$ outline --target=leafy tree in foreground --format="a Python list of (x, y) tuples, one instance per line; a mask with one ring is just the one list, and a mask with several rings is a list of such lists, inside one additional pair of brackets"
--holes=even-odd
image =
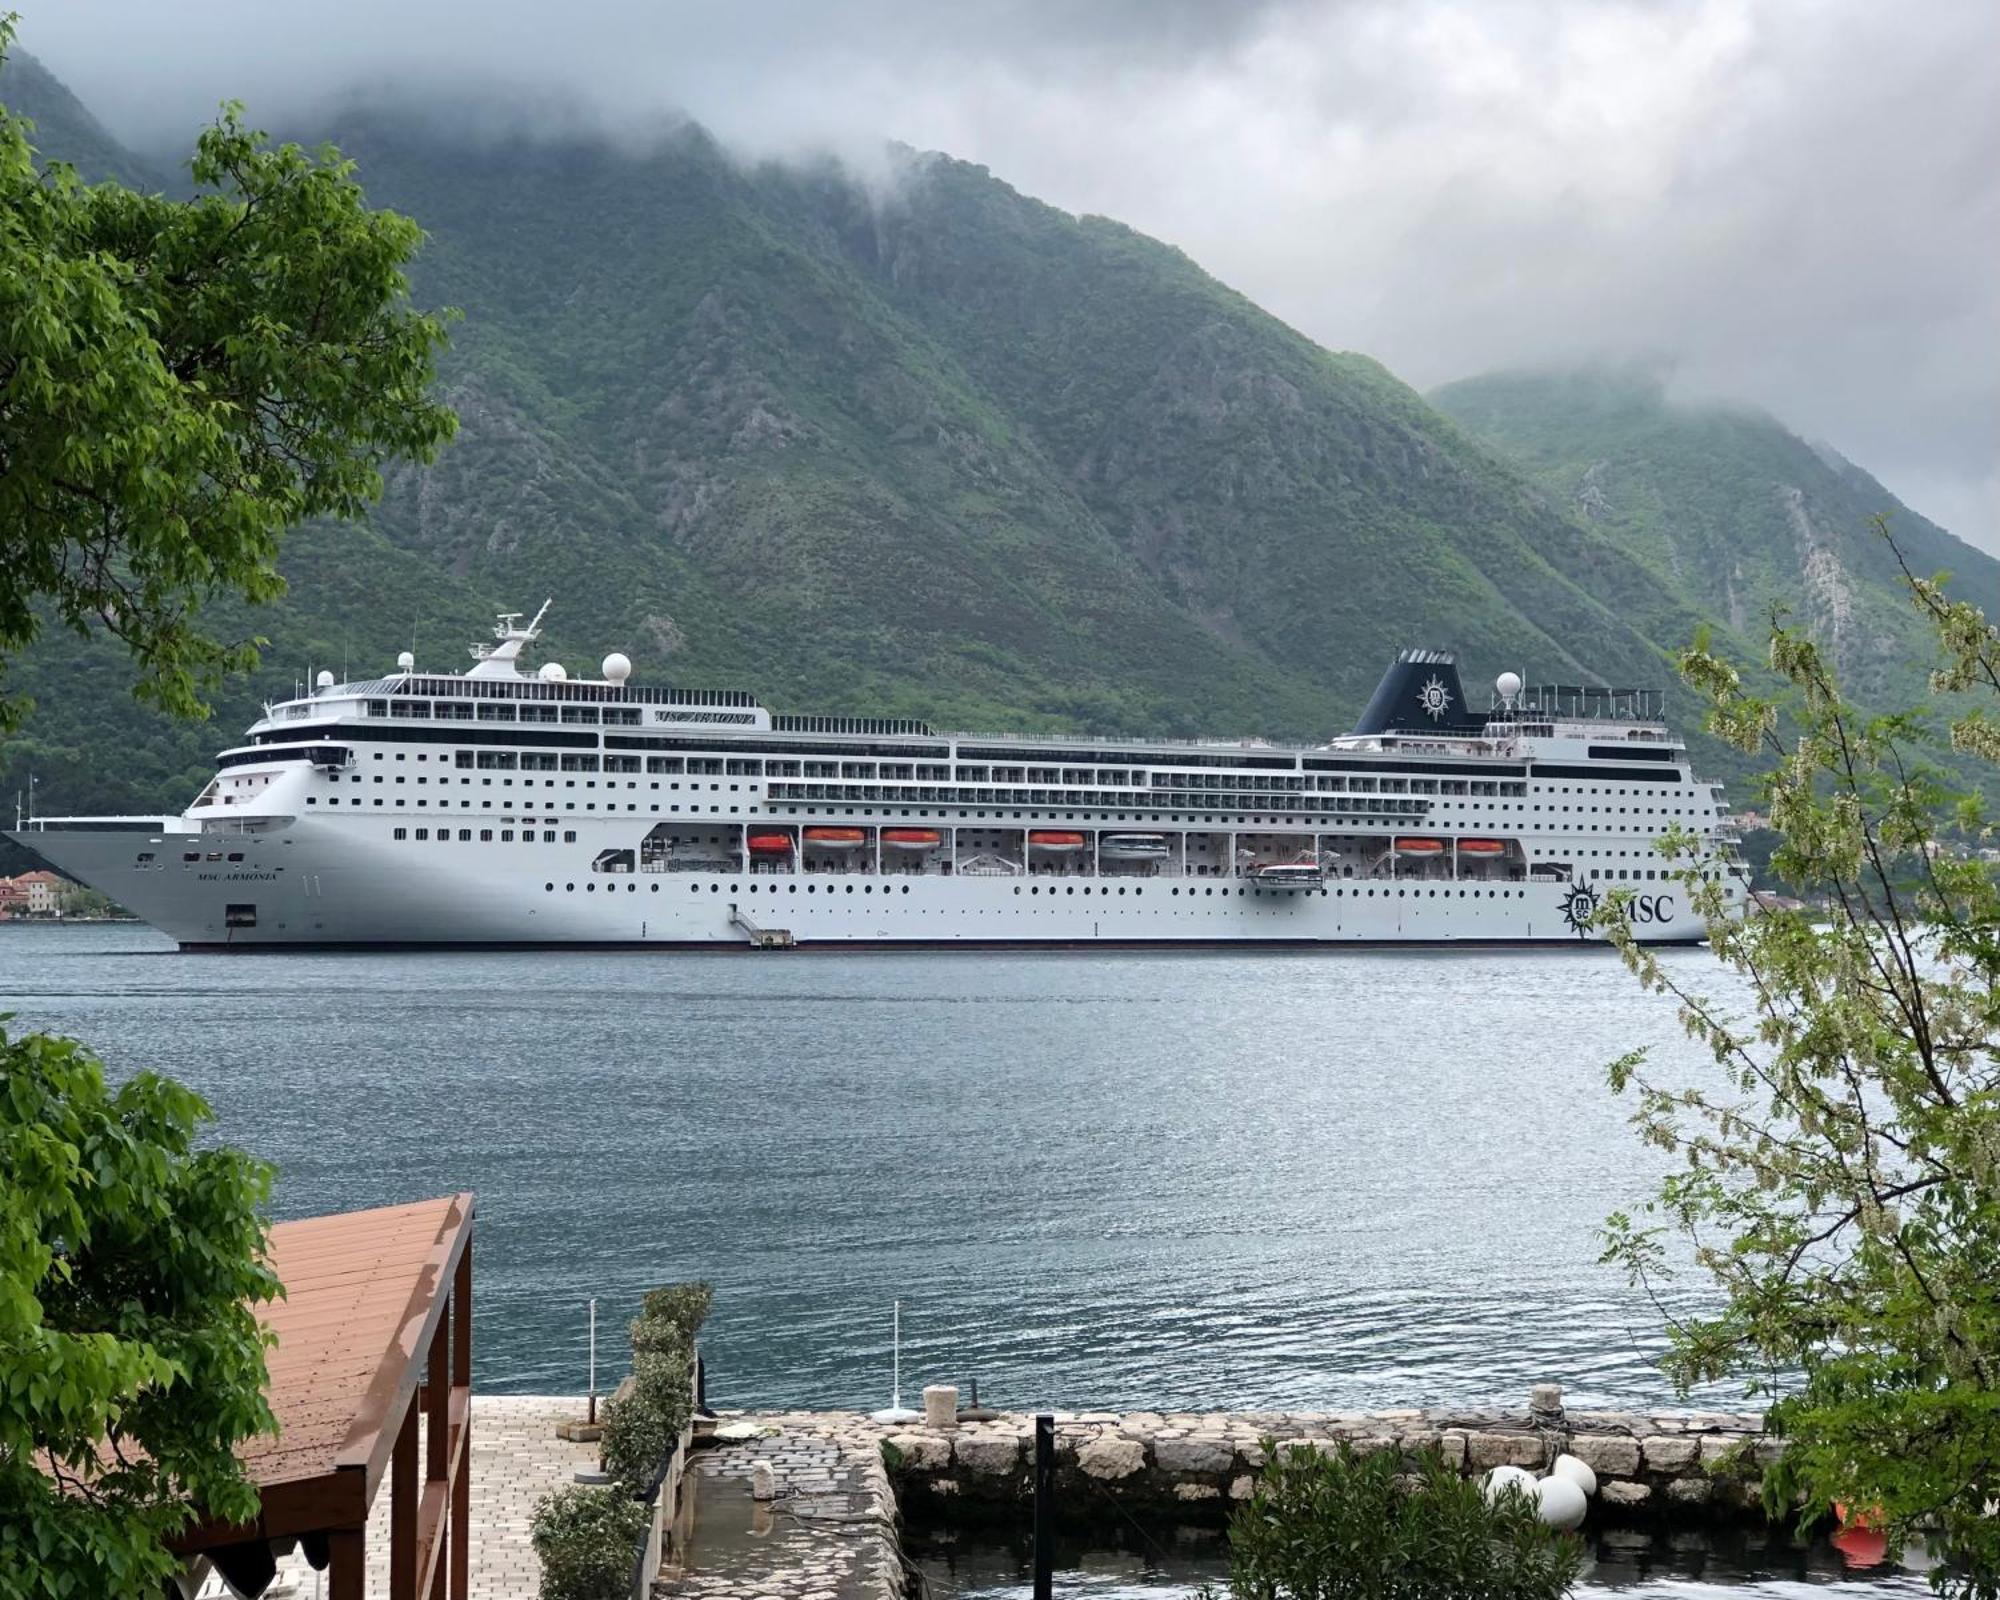
[[(201, 689), (255, 662), (254, 645), (209, 637), (197, 607), (220, 595), (267, 601), (283, 591), (275, 560), (281, 533), (308, 516), (354, 516), (381, 492), (380, 468), (393, 458), (429, 459), (455, 428), (451, 413), (426, 395), (443, 324), (408, 307), (403, 268), (422, 238), (415, 222), (370, 208), (338, 153), (269, 146), (230, 109), (199, 138), (191, 165), (198, 195), (182, 202), (109, 183), (86, 187), (67, 166), (37, 164), (24, 122), (0, 110), (0, 666), (34, 639), (45, 616), (81, 633), (101, 626), (130, 646), (142, 699), (179, 714), (199, 714)], [(0, 730), (18, 718), (21, 705), (0, 700)], [(11, 40), (11, 24), (0, 18), (0, 55)]]
[[(452, 416), (425, 396), (441, 325), (406, 307), (402, 269), (420, 237), (407, 219), (367, 209), (349, 168), (332, 153), (269, 147), (230, 112), (200, 139), (192, 166), (201, 194), (187, 203), (79, 182), (66, 167), (37, 168), (24, 124), (0, 108), (0, 671), (50, 616), (79, 631), (102, 625), (131, 646), (142, 696), (175, 713), (199, 712), (198, 689), (251, 654), (205, 636), (196, 608), (218, 594), (267, 599), (280, 587), (273, 563), (280, 533), (303, 516), (354, 513), (379, 490), (379, 468), (393, 457), (427, 458), (452, 431)], [(267, 1168), (237, 1151), (193, 1148), (208, 1108), (187, 1089), (148, 1073), (108, 1092), (100, 1065), (72, 1040), (0, 1037), (0, 1600), (152, 1594), (175, 1565), (164, 1543), (197, 1511), (237, 1518), (256, 1509), (234, 1449), (272, 1421), (255, 1306), (279, 1291), (264, 1262)], [(11, 17), (0, 17), (0, 54), (12, 40)], [(0, 701), (0, 730), (20, 709)]]
[(0, 1037), (0, 1343), (0, 1595), (128, 1595), (154, 1591), (172, 1564), (162, 1550), (193, 1502), (232, 1520), (254, 1518), (258, 1502), (234, 1460), (237, 1442), (274, 1424), (263, 1396), (265, 1344), (253, 1307), (280, 1292), (262, 1257), (269, 1167), (234, 1149), (194, 1147), (209, 1110), (191, 1090), (146, 1072), (110, 1091), (100, 1063), (74, 1040)]
[(1344, 1441), (1332, 1450), (1264, 1441), (1267, 1466), (1230, 1523), (1230, 1593), (1234, 1600), (1556, 1600), (1568, 1593), (1582, 1566), (1580, 1542), (1543, 1525), (1534, 1501), (1521, 1493), (1504, 1493), (1490, 1503), (1479, 1480), (1465, 1478), (1431, 1451), (1411, 1475), (1395, 1450), (1359, 1455)]
[[(1959, 1596), (2000, 1597), (2000, 894), (1975, 847), (1990, 836), (1978, 797), (1951, 793), (1921, 759), (1930, 733), (1919, 715), (1867, 719), (1842, 698), (1821, 652), (1803, 634), (1774, 624), (1769, 659), (1788, 689), (1783, 705), (1746, 694), (1737, 671), (1699, 641), (1681, 660), (1681, 673), (1707, 703), (1709, 727), (1773, 764), (1761, 787), (1778, 844), (1773, 869), (1818, 911), (1728, 919), (1718, 886), (1691, 865), (1683, 876), (1707, 914), (1712, 949), (1741, 981), (1741, 1001), (1722, 1003), (1688, 987), (1688, 968), (1631, 943), (1612, 905), (1605, 925), (1644, 984), (1678, 999), (1685, 1028), (1713, 1053), (1719, 1075), (1696, 1087), (1653, 1081), (1641, 1053), (1612, 1065), (1613, 1087), (1637, 1094), (1637, 1126), (1677, 1163), (1642, 1222), (1620, 1213), (1609, 1220), (1607, 1254), (1643, 1283), (1670, 1273), (1662, 1235), (1677, 1230), (1723, 1293), (1719, 1311), (1674, 1325), (1668, 1370), (1683, 1385), (1744, 1377), (1788, 1447), (1765, 1487), (1774, 1514), (1799, 1499), (1808, 1518), (1839, 1504), (1885, 1525), (1892, 1539), (1930, 1534), (1951, 1560), (1932, 1580)], [(1905, 570), (1912, 597), (1935, 626), (1944, 663), (1932, 679), (1954, 748), (1974, 760), (2000, 760), (1992, 709), (2000, 700), (2000, 635), (1976, 608)]]

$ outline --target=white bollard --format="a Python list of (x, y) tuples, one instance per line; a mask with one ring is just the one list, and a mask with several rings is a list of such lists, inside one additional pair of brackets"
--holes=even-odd
[(955, 1385), (928, 1385), (923, 1390), (924, 1425), (931, 1429), (947, 1429), (957, 1426), (958, 1390)]

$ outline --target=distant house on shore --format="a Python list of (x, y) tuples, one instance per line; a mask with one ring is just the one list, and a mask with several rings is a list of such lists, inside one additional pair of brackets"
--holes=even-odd
[(11, 916), (52, 916), (58, 914), (62, 897), (69, 887), (68, 881), (52, 871), (37, 869), (12, 878), (0, 878), (0, 914)]

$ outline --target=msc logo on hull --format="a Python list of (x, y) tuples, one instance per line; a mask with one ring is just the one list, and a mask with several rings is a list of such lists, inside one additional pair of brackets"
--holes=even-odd
[[(1599, 905), (1599, 897), (1595, 887), (1573, 878), (1560, 904), (1562, 914), (1567, 924), (1578, 937), (1586, 937)], [(1675, 898), (1669, 894), (1636, 895), (1625, 903), (1625, 913), (1629, 923), (1636, 926), (1671, 923), (1677, 915)]]

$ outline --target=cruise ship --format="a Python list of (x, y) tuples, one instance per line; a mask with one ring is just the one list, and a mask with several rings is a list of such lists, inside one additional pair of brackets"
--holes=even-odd
[(598, 680), (571, 678), (557, 661), (527, 670), (546, 605), (530, 622), (506, 614), (463, 673), (421, 672), (407, 653), (390, 676), (346, 683), (322, 671), (310, 691), (268, 707), (180, 816), (25, 818), (11, 836), (193, 950), (374, 946), (851, 947), (1561, 945), (1599, 938), (1592, 914), (1610, 891), (1629, 890), (1629, 924), (1647, 942), (1697, 942), (1705, 927), (1657, 839), (1675, 825), (1705, 841), (1703, 865), (1740, 904), (1745, 890), (1718, 786), (1695, 778), (1657, 690), (1529, 685), (1503, 672), (1484, 711), (1472, 708), (1451, 653), (1410, 649), (1392, 663), (1353, 732), (1320, 744), (940, 733), (916, 720), (774, 714), (748, 692), (639, 687), (623, 654), (606, 657)]

